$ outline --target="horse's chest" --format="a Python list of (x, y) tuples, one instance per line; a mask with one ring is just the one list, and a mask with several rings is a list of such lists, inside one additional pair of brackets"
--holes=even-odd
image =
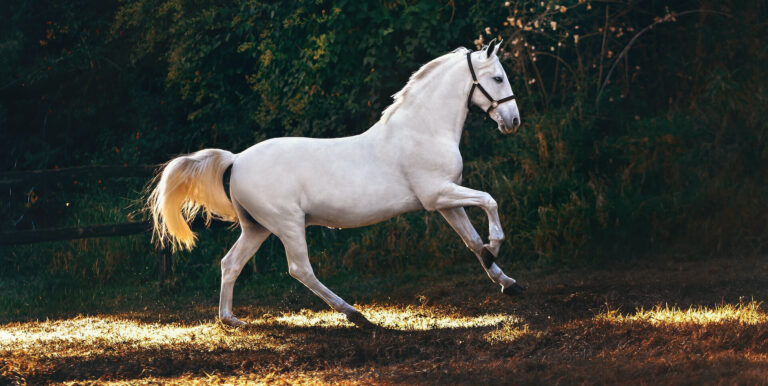
[(463, 169), (463, 161), (460, 153), (458, 149), (446, 148), (431, 148), (418, 153), (412, 160), (414, 162), (406, 162), (404, 166), (408, 173), (413, 178), (428, 180), (442, 180), (454, 182), (460, 181)]

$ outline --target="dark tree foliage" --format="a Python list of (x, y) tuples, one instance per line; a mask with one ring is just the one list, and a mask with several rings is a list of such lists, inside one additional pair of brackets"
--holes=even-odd
[[(678, 244), (693, 252), (724, 250), (759, 252), (765, 250), (768, 188), (764, 183), (768, 162), (768, 44), (765, 39), (768, 6), (761, 2), (695, 0), (559, 1), (269, 1), (241, 0), (230, 2), (171, 0), (109, 1), (7, 1), (0, 3), (0, 141), (4, 142), (0, 163), (5, 171), (98, 164), (144, 164), (162, 162), (177, 154), (212, 146), (240, 151), (261, 140), (281, 136), (335, 137), (359, 133), (375, 122), (394, 94), (421, 64), (459, 46), (475, 47), (495, 37), (503, 37), (503, 60), (519, 98), (524, 125), (517, 135), (502, 138), (482, 116), (470, 116), (462, 146), (466, 158), (465, 184), (490, 191), (499, 201), (508, 238), (502, 257), (562, 262), (635, 255)], [(99, 183), (12, 190), (3, 211), (2, 230), (91, 222), (126, 221), (125, 199), (136, 200), (143, 181), (108, 188)], [(397, 270), (409, 265), (409, 251), (466, 258), (456, 236), (446, 229), (434, 235), (439, 218), (411, 216), (341, 238), (318, 232), (317, 247), (343, 257), (342, 265)], [(227, 238), (202, 246), (201, 262), (226, 249)], [(430, 263), (439, 266), (454, 261), (448, 258)], [(150, 249), (136, 244), (131, 251)]]

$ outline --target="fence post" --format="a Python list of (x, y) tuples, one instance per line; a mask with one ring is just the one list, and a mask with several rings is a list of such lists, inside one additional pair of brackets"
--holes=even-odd
[(172, 273), (172, 251), (170, 247), (165, 247), (160, 251), (159, 272), (159, 281), (158, 285), (160, 289), (164, 289), (170, 286)]

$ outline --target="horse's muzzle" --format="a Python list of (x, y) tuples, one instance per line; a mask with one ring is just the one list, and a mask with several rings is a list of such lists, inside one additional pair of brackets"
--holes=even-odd
[(517, 132), (517, 131), (521, 124), (520, 117), (513, 117), (510, 124), (502, 118), (500, 118), (499, 126), (499, 130), (504, 134), (509, 134)]

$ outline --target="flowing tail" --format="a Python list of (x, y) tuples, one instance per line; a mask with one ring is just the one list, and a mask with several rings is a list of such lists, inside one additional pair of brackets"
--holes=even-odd
[(194, 153), (173, 159), (165, 164), (153, 180), (152, 185), (155, 185), (148, 197), (147, 208), (151, 212), (153, 221), (153, 235), (162, 247), (168, 241), (174, 250), (179, 249), (191, 250), (195, 244), (197, 235), (190, 229), (189, 224), (202, 207), (208, 224), (213, 216), (228, 221), (236, 221), (237, 217), (235, 210), (224, 189), (222, 178), (226, 168), (233, 164), (236, 155), (228, 151), (219, 149), (205, 149)]

